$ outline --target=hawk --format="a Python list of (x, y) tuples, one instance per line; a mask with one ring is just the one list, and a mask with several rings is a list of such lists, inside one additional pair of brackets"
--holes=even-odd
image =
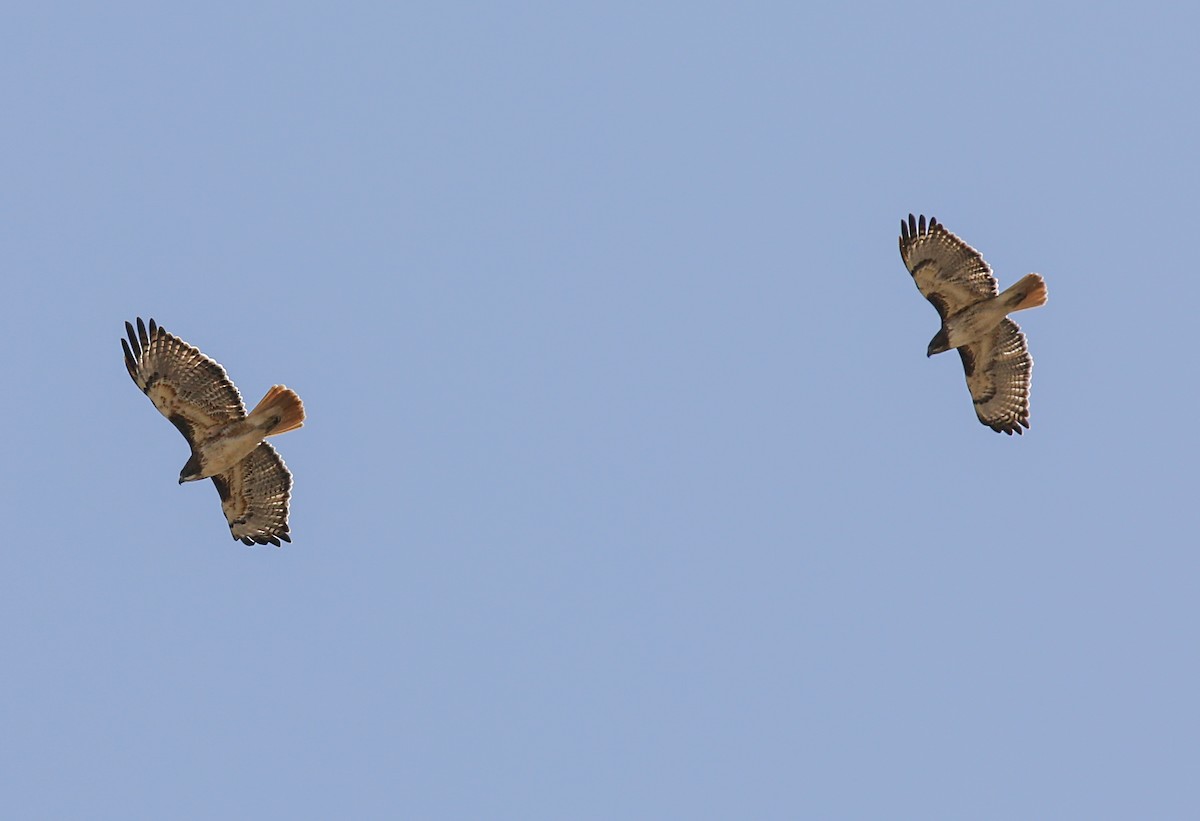
[(303, 404), (296, 393), (282, 385), (273, 386), (248, 416), (240, 394), (220, 364), (149, 320), (149, 329), (138, 317), (136, 334), (132, 323), (125, 323), (128, 340), (121, 340), (127, 370), (132, 379), (160, 411), (181, 432), (191, 448), (191, 455), (181, 471), (178, 483), (212, 478), (233, 538), (246, 544), (275, 545), (291, 541), (287, 519), (292, 477), (282, 459), (265, 438), (302, 427), (304, 419)]
[(980, 422), (998, 432), (1022, 434), (1029, 425), (1029, 396), (1033, 363), (1022, 331), (1006, 314), (1046, 304), (1048, 291), (1041, 275), (1030, 273), (1001, 293), (991, 269), (980, 254), (931, 217), (927, 224), (923, 214), (918, 220), (910, 213), (907, 222), (901, 220), (900, 253), (920, 292), (933, 304), (943, 324), (928, 346), (927, 357), (956, 348), (961, 356), (968, 387)]

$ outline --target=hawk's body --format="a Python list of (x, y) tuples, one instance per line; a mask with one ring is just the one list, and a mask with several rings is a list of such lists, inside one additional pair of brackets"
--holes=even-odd
[(238, 390), (218, 363), (156, 325), (152, 318), (148, 329), (139, 317), (136, 330), (126, 321), (128, 341), (121, 339), (129, 375), (165, 416), (179, 429), (193, 451), (180, 474), (180, 483), (211, 477), (219, 493), (232, 536), (246, 544), (280, 544), (280, 540), (291, 542), (287, 520), (292, 479), (289, 471), (265, 437), (301, 427), (304, 419), (303, 404), (294, 392), (282, 386), (274, 386), (248, 416)]
[(1029, 274), (1001, 294), (992, 271), (981, 255), (935, 220), (916, 219), (910, 214), (907, 222), (901, 220), (900, 253), (920, 292), (935, 306), (943, 325), (930, 343), (927, 356), (957, 348), (961, 356), (968, 386), (980, 421), (998, 432), (1021, 434), (1029, 425), (1029, 395), (1033, 361), (1019, 327), (1006, 314), (1044, 304), (1047, 297), (1045, 282), (1039, 274)]

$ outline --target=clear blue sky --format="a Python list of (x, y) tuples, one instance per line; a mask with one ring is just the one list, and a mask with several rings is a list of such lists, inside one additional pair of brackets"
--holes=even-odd
[[(0, 780), (11, 817), (172, 818), (666, 819), (1196, 817), (1200, 687), (1195, 461), (1198, 149), (1196, 16), (1143, 4), (961, 4), (441, 3), (27, 4), (0, 19), (3, 132), (0, 245), (3, 274), (3, 549), (0, 553)], [(212, 484), (176, 485), (187, 445), (127, 378), (118, 341), (127, 318), (154, 318), (223, 363), (250, 401), (281, 381), (304, 397), (309, 423), (275, 441), (295, 476), (290, 547), (248, 549), (230, 539)], [(931, 213), (985, 254), (1005, 285), (1031, 270), (1047, 277), (1050, 304), (1020, 317), (1035, 359), (1031, 430), (1022, 438), (997, 435), (976, 422), (957, 356), (924, 356), (938, 323), (896, 252), (900, 217)]]

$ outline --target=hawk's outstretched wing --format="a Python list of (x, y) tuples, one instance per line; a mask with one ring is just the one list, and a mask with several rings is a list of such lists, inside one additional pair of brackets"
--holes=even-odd
[(998, 432), (1023, 434), (1023, 428), (1029, 428), (1029, 399), (1033, 362), (1028, 350), (1025, 337), (1017, 324), (1006, 317), (992, 335), (976, 343), (959, 348), (969, 388), (979, 421)]
[(199, 435), (212, 427), (245, 418), (246, 412), (239, 392), (220, 364), (150, 321), (148, 330), (139, 316), (136, 334), (132, 323), (126, 322), (128, 341), (121, 339), (127, 369), (132, 379), (154, 404), (182, 433), (190, 445), (194, 445)]
[(232, 536), (247, 545), (255, 544), (280, 546), (280, 540), (291, 542), (287, 520), (292, 477), (282, 459), (270, 444), (263, 442), (243, 460), (226, 473), (212, 477), (221, 499), (222, 508), (229, 523)]
[(918, 221), (911, 213), (907, 221), (901, 220), (900, 253), (919, 290), (934, 306), (942, 320), (981, 300), (998, 295), (998, 284), (989, 266), (980, 254), (931, 217), (927, 227), (923, 214)]

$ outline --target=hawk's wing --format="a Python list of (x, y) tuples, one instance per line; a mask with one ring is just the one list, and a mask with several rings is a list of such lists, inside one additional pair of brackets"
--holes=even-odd
[(217, 425), (245, 418), (246, 413), (240, 394), (220, 364), (206, 356), (197, 349), (162, 329), (151, 318), (148, 330), (139, 316), (136, 334), (132, 324), (126, 322), (128, 341), (121, 339), (127, 369), (132, 379), (162, 413), (180, 430), (190, 445), (194, 445), (199, 434)]
[(280, 540), (291, 542), (287, 520), (292, 477), (282, 459), (270, 444), (263, 442), (243, 460), (225, 473), (212, 477), (221, 499), (222, 508), (229, 523), (232, 536), (247, 545), (256, 543), (280, 546)]
[(990, 336), (976, 343), (959, 348), (966, 375), (966, 379), (979, 421), (998, 432), (1023, 434), (1022, 427), (1029, 428), (1029, 399), (1033, 361), (1028, 351), (1025, 337), (1017, 324), (1006, 317)]
[(989, 266), (980, 254), (931, 217), (927, 228), (924, 215), (918, 220), (910, 213), (907, 223), (901, 219), (900, 253), (919, 290), (934, 306), (942, 320), (964, 308), (986, 298), (998, 295), (998, 284)]

